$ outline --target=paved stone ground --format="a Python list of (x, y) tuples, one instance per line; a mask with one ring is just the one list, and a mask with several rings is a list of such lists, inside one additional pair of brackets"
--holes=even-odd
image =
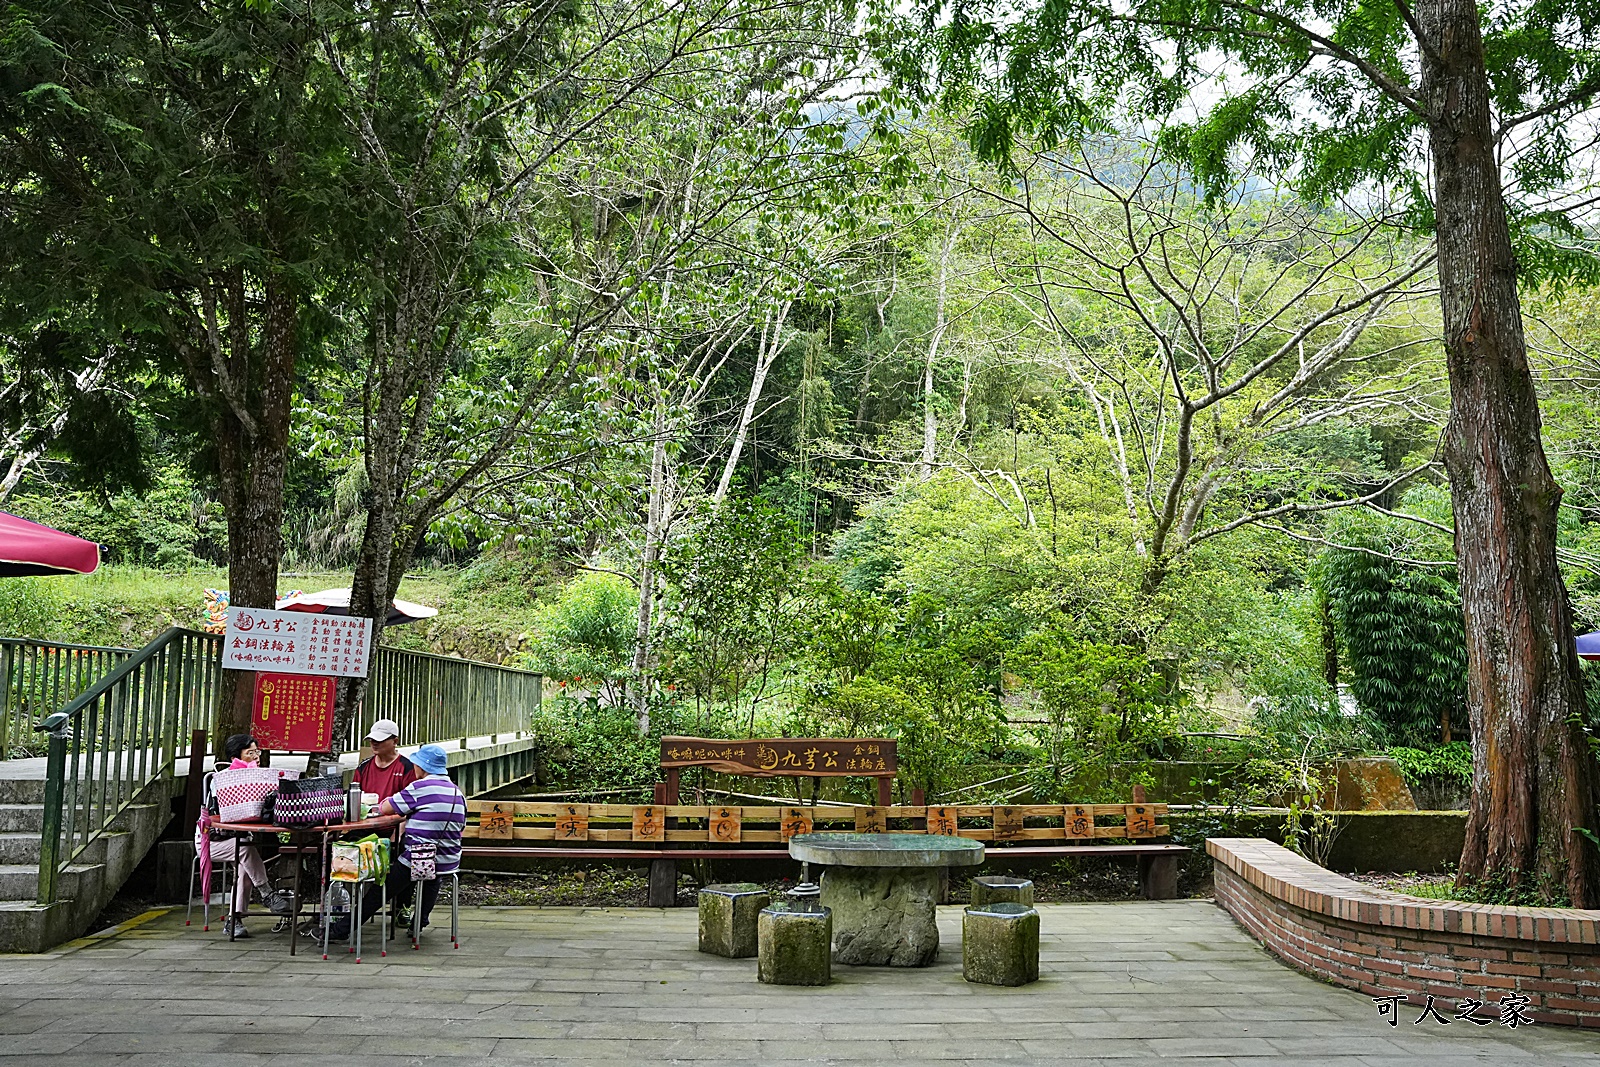
[(1102, 1064), (1159, 1063), (1172, 1067), (1285, 1064), (1302, 1067), (1487, 1063), (1554, 1065), (1600, 1062), (1600, 1035), (1557, 1028), (1411, 1024), (1417, 1009), (1391, 1029), (1363, 995), (1323, 985), (1272, 960), (1208, 901), (1043, 906), (1043, 980), (1019, 990), (969, 986), (960, 979), (958, 908), (941, 910), (942, 948), (938, 964), (925, 970), (836, 969), (834, 985), (819, 990), (759, 986), (752, 960), (730, 961), (697, 954), (692, 909), (471, 909), (463, 912), (464, 941), (458, 952), (437, 932), (419, 954), (404, 947), (386, 959), (288, 957), (286, 938), (262, 935), (230, 945), (220, 934), (182, 926), (182, 910), (157, 914), (42, 957), (0, 956), (0, 1065), (147, 1065), (383, 1067), (426, 1060), (448, 1067), (515, 1066), (519, 1061), (637, 1063), (701, 1061), (779, 1066), (793, 1062)]

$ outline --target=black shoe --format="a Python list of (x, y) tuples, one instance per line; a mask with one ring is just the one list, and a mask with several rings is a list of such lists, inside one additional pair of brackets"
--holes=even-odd
[(290, 916), (295, 912), (290, 894), (272, 890), (268, 890), (262, 893), (262, 899), (264, 904), (271, 913), (278, 916)]

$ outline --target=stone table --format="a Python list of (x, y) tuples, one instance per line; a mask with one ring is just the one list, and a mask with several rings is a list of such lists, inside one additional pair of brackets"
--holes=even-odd
[(821, 882), (821, 904), (832, 911), (835, 958), (840, 964), (921, 967), (934, 963), (940, 941), (934, 916), (944, 868), (977, 865), (983, 862), (984, 848), (981, 842), (958, 837), (907, 833), (826, 832), (795, 835), (788, 843), (792, 858), (825, 867)]

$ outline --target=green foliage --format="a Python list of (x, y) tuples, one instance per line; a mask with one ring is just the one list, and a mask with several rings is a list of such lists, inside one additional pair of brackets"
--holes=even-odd
[(61, 595), (51, 583), (53, 579), (45, 577), (24, 577), (0, 579), (0, 636), (50, 637), (56, 633), (56, 624), (61, 605)]
[(698, 520), (686, 534), (675, 541), (661, 562), (661, 572), (670, 589), (665, 604), (669, 617), (663, 640), (663, 676), (680, 680), (694, 700), (702, 704), (730, 706), (747, 702), (753, 723), (756, 707), (767, 695), (800, 621), (804, 544), (794, 523), (765, 501), (733, 497)]
[(1132, 784), (1150, 784), (1136, 769), (1151, 759), (1170, 755), (1184, 724), (1181, 715), (1185, 695), (1174, 691), (1170, 679), (1143, 654), (1130, 649), (1095, 643), (1079, 643), (1045, 631), (1028, 636), (1007, 658), (1007, 665), (1038, 692), (1047, 725), (1033, 728), (1047, 757), (1035, 780), (1035, 794), (1042, 800), (1097, 799), (1126, 796)]
[(525, 656), (526, 665), (564, 686), (570, 685), (604, 693), (606, 704), (621, 705), (631, 670), (631, 658), (638, 613), (638, 593), (625, 579), (613, 574), (585, 573), (562, 589), (557, 598), (539, 615), (538, 629)]
[(1453, 567), (1428, 567), (1395, 560), (1417, 543), (1395, 521), (1351, 518), (1335, 527), (1335, 540), (1351, 548), (1329, 550), (1319, 561), (1315, 579), (1326, 593), (1352, 679), (1351, 688), (1360, 706), (1378, 718), (1394, 742), (1420, 748), (1441, 742), (1444, 722), (1456, 733), (1466, 733), (1466, 653), (1463, 617)]
[(160, 468), (153, 482), (144, 493), (124, 491), (104, 499), (82, 491), (26, 491), (13, 498), (9, 506), (15, 513), (103, 545), (105, 561), (179, 572), (205, 563), (217, 563), (225, 556), (226, 530), (221, 506), (199, 491), (188, 472), (175, 465)]
[(1456, 741), (1429, 749), (1420, 749), (1402, 746), (1388, 748), (1385, 754), (1396, 762), (1408, 784), (1417, 785), (1428, 779), (1449, 780), (1464, 788), (1470, 787), (1473, 767), (1471, 745), (1463, 741)]

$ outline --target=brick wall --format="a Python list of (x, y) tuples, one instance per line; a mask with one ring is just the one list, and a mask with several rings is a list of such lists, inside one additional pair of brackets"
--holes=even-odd
[(1600, 911), (1506, 907), (1425, 900), (1369, 887), (1335, 874), (1272, 842), (1253, 838), (1208, 839), (1206, 848), (1215, 862), (1216, 899), (1245, 929), (1286, 962), (1308, 973), (1373, 996), (1407, 994), (1413, 1010), (1420, 1010), (1428, 993), (1450, 1008), (1467, 998), (1483, 1001), (1482, 1016), (1496, 1019), (1500, 997), (1515, 992), (1530, 998), (1528, 1014), (1537, 1021), (1600, 1028)]

